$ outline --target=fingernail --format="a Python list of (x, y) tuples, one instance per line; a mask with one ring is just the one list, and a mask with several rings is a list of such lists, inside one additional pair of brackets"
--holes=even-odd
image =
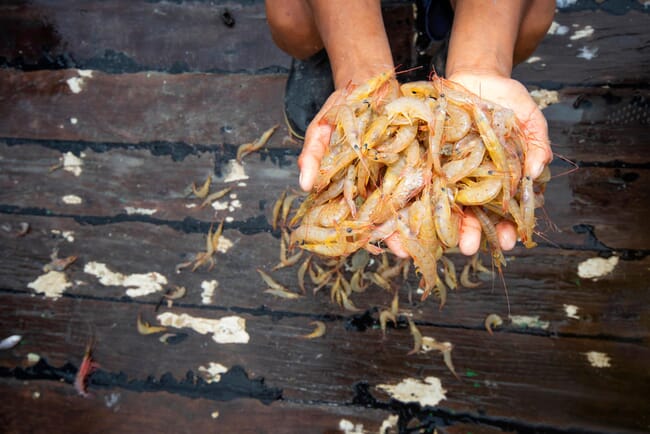
[(537, 162), (536, 162), (532, 164), (530, 176), (534, 179), (538, 178), (541, 174), (544, 168), (544, 164)]

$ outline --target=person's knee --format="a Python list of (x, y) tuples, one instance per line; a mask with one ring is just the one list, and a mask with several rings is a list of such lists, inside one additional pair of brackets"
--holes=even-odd
[(294, 57), (301, 59), (307, 58), (322, 48), (322, 44), (311, 13), (307, 5), (299, 0), (266, 0), (266, 14), (272, 37), (277, 46), (284, 51)]

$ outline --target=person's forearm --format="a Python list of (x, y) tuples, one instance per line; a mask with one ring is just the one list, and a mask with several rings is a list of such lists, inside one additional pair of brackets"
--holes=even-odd
[(487, 73), (510, 77), (513, 66), (513, 55), (520, 27), (528, 0), (457, 0), (447, 61), (446, 72), (447, 76), (462, 72)]
[(392, 57), (382, 18), (380, 0), (309, 0), (317, 26), (331, 62), (335, 85), (337, 89), (344, 87), (350, 83), (358, 84), (363, 82), (380, 72), (393, 68)]

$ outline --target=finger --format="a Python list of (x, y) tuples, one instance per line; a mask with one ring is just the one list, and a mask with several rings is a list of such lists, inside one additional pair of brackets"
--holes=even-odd
[(461, 224), (459, 244), (459, 248), (462, 254), (470, 256), (476, 253), (480, 246), (481, 237), (482, 231), (480, 223), (471, 211), (467, 210), (462, 219)]
[(528, 138), (524, 172), (529, 175), (534, 179), (540, 176), (545, 166), (551, 162), (552, 158), (552, 154), (548, 132), (547, 122), (541, 112), (537, 111), (525, 125)]
[(399, 238), (394, 233), (384, 240), (386, 244), (393, 254), (400, 258), (408, 258), (410, 255), (405, 251)]
[(516, 229), (513, 223), (509, 221), (502, 221), (496, 224), (497, 236), (500, 246), (502, 250), (507, 251), (512, 250), (516, 244), (517, 238), (517, 234)]
[(310, 191), (315, 183), (320, 165), (330, 139), (332, 131), (332, 126), (326, 123), (312, 122), (306, 132), (305, 139), (302, 151), (298, 159), (298, 164), (300, 171), (299, 183), (301, 188), (305, 191)]

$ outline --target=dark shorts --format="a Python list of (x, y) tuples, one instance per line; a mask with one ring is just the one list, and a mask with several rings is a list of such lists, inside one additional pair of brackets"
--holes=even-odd
[(451, 30), (454, 14), (449, 0), (424, 0), (424, 6), (425, 28), (428, 37), (432, 40), (441, 40), (447, 38)]

